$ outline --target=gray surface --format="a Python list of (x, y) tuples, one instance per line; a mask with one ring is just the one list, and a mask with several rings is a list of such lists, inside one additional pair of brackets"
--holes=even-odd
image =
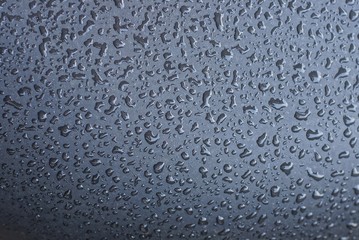
[(1, 121), (0, 126), (0, 222), (4, 228), (27, 233), (27, 239), (268, 239), (358, 239), (359, 174), (358, 133), (358, 40), (359, 6), (357, 1), (167, 1), (2, 1), (0, 5), (0, 72)]

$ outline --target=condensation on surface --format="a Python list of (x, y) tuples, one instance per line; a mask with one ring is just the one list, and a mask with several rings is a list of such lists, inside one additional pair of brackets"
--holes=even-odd
[(25, 1), (0, 0), (0, 100), (1, 104), (0, 139), (0, 233), (17, 235), (26, 239), (318, 239), (358, 239), (359, 207), (358, 96), (359, 77), (358, 73), (359, 5), (356, 0), (276, 1), (193, 0), (189, 1), (93, 0)]

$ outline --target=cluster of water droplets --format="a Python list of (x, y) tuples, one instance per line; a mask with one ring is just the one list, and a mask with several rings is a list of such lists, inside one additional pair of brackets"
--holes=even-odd
[(359, 156), (357, 141), (359, 136), (358, 105), (359, 77), (358, 73), (359, 5), (355, 0), (285, 1), (236, 1), (232, 0), (208, 1), (128, 0), (88, 1), (18, 1), (2, 0), (0, 4), (0, 63), (1, 69), (0, 176), (1, 223), (21, 226), (31, 235), (48, 239), (331, 239), (355, 239), (359, 234)]

